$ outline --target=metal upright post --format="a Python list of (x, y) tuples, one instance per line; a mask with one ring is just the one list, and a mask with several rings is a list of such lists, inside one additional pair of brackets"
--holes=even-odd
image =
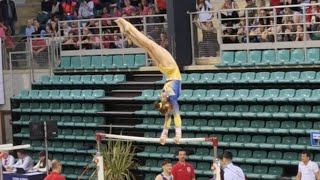
[(44, 121), (44, 130), (45, 144), (46, 158), (46, 170), (47, 176), (49, 174), (48, 159), (48, 147), (47, 132), (47, 123), (48, 122)]

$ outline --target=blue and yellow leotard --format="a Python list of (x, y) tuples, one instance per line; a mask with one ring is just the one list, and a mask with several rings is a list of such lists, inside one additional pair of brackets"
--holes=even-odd
[[(177, 65), (168, 67), (165, 67), (160, 64), (159, 63), (159, 68), (162, 73), (166, 76), (167, 81), (163, 87), (163, 91), (167, 94), (167, 98), (171, 105), (173, 110), (174, 119), (175, 127), (177, 128), (181, 128), (181, 119), (179, 109), (178, 99), (180, 95), (181, 91), (181, 76), (179, 68)], [(171, 116), (170, 116), (165, 119), (164, 129), (169, 129), (171, 122)]]

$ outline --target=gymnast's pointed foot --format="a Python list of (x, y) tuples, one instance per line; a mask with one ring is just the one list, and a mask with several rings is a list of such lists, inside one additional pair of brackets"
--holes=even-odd
[(176, 128), (176, 135), (174, 139), (174, 141), (176, 144), (180, 144), (180, 139), (181, 141), (182, 135), (181, 128)]
[(161, 145), (165, 145), (166, 141), (168, 137), (168, 129), (163, 129), (163, 130), (160, 137), (160, 143)]
[(130, 26), (131, 24), (124, 19), (122, 18), (117, 18), (119, 19), (115, 20), (115, 22), (119, 27), (121, 32), (124, 33), (128, 32), (129, 31), (131, 26)]

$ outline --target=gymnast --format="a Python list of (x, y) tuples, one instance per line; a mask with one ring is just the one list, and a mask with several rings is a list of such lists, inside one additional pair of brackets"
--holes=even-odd
[(175, 128), (175, 135), (174, 142), (178, 144), (182, 136), (181, 125), (181, 119), (179, 109), (178, 99), (180, 95), (181, 89), (181, 75), (178, 67), (175, 61), (169, 52), (165, 49), (151, 40), (143, 34), (127, 21), (121, 18), (115, 21), (119, 27), (121, 32), (125, 34), (136, 45), (146, 50), (152, 59), (157, 65), (161, 73), (163, 73), (166, 77), (166, 82), (163, 87), (160, 97), (160, 101), (156, 102), (154, 106), (155, 109), (159, 110), (159, 112), (165, 116), (164, 128), (161, 134), (160, 138), (160, 142), (163, 146), (165, 144), (168, 137), (168, 131), (170, 127), (171, 121), (171, 116), (173, 113)]

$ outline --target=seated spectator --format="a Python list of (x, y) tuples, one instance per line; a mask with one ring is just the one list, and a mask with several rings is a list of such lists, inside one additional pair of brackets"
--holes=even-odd
[(224, 38), (222, 39), (223, 43), (227, 44), (228, 43), (237, 43), (239, 42), (236, 36), (237, 34), (237, 30), (232, 27), (234, 26), (230, 23), (228, 23), (226, 29), (221, 33), (226, 37), (222, 37)]
[(69, 33), (72, 29), (68, 24), (67, 22), (64, 22), (62, 25), (63, 36), (66, 37), (70, 34)]
[(156, 9), (156, 13), (159, 14), (167, 14), (167, 9), (166, 11), (167, 6), (166, 1), (168, 0), (154, 0), (155, 7)]
[(212, 17), (212, 13), (207, 11), (211, 11), (211, 10), (213, 7), (208, 0), (197, 0), (197, 2), (196, 6), (197, 12), (201, 12), (197, 15), (199, 16), (198, 18), (200, 22), (205, 22), (209, 21)]
[(41, 34), (41, 38), (48, 37), (52, 37), (53, 36), (53, 32), (50, 26), (48, 24), (43, 32), (42, 30), (40, 36)]
[(98, 35), (90, 34), (87, 36), (89, 37), (88, 42), (90, 43), (91, 49), (100, 49), (101, 46), (100, 45), (101, 42), (99, 41), (101, 41)]
[(47, 43), (45, 39), (39, 37), (41, 36), (36, 34), (32, 37), (34, 37), (32, 40), (32, 49), (35, 56), (39, 55), (39, 54), (47, 49)]
[(63, 41), (62, 48), (64, 50), (75, 50), (79, 48), (77, 47), (76, 46), (77, 41), (78, 41), (73, 32), (74, 31), (70, 31), (68, 35), (68, 39), (64, 42)]
[(266, 7), (267, 5), (266, 1), (264, 0), (255, 0), (255, 5), (258, 7)]
[(52, 2), (51, 15), (56, 15), (60, 17), (60, 19), (63, 14), (63, 10), (62, 3), (60, 3), (60, 2), (56, 0), (52, 0)]
[(320, 8), (317, 4), (316, 6), (317, 1), (311, 1), (311, 7), (309, 7), (306, 11), (306, 17), (307, 27), (310, 28), (311, 28), (312, 25), (317, 25), (314, 23), (319, 22), (320, 22), (320, 14), (317, 13), (320, 13)]
[(310, 38), (309, 34), (305, 33), (307, 34), (304, 34), (304, 30), (303, 25), (297, 25), (297, 31), (296, 29), (297, 34), (296, 32), (296, 37), (295, 41), (306, 41), (310, 40)]
[(287, 25), (282, 26), (282, 33), (284, 33), (282, 37), (282, 41), (295, 41), (296, 37), (295, 33), (293, 32), (296, 32), (296, 28), (293, 23), (293, 20), (288, 20)]
[(115, 47), (113, 48), (123, 48), (124, 46), (123, 47), (124, 43), (120, 36), (116, 35), (114, 37), (114, 43)]
[(41, 3), (41, 11), (48, 14), (51, 14), (52, 8), (52, 1), (50, 0), (43, 0)]
[(2, 166), (6, 169), (9, 167), (13, 166), (15, 162), (15, 160), (13, 156), (8, 153), (8, 151), (2, 151), (1, 154), (2, 152), (2, 157), (1, 162), (2, 160)]
[[(101, 18), (110, 18), (111, 16), (109, 10), (109, 8), (107, 7), (105, 7), (102, 9)], [(104, 25), (104, 22), (107, 22), (105, 21), (101, 21), (103, 22), (102, 24)]]
[(33, 24), (35, 31), (33, 34), (41, 34), (41, 32), (43, 29), (40, 24), (36, 19), (35, 21), (34, 19)]
[(149, 5), (147, 0), (141, 0), (142, 10), (141, 12), (140, 10), (140, 15), (148, 15), (149, 11), (151, 7)]
[(124, 42), (124, 47), (127, 48), (137, 48), (137, 46), (129, 39), (131, 38), (126, 38)]
[(132, 12), (135, 11), (135, 7), (131, 5), (130, 0), (124, 0), (125, 6), (122, 10), (122, 14), (126, 14), (128, 16), (132, 16)]
[[(256, 13), (257, 15), (257, 10), (247, 10), (245, 11), (244, 13), (244, 17), (255, 17)], [(254, 0), (246, 0), (246, 4), (247, 3), (245, 7), (246, 9), (249, 8), (255, 8), (257, 7), (255, 3), (254, 4)], [(253, 20), (251, 19), (250, 19), (249, 20), (250, 24), (249, 22), (250, 25)], [(246, 12), (246, 11), (247, 11), (247, 15)]]
[(169, 44), (168, 39), (166, 34), (162, 32), (160, 35), (160, 46), (166, 49), (167, 51), (169, 48)]
[(99, 21), (92, 20), (90, 21), (86, 24), (86, 26), (90, 31), (91, 33), (96, 34), (100, 34), (99, 31), (100, 28), (98, 27), (100, 27), (99, 22)]
[(161, 29), (160, 27), (162, 26), (156, 25), (154, 26), (152, 26), (147, 29), (148, 30), (147, 33), (150, 37), (151, 36), (154, 41), (158, 44), (160, 44), (160, 39)]
[(28, 38), (32, 37), (32, 35), (35, 31), (35, 29), (33, 25), (33, 20), (31, 19), (27, 21), (27, 26), (25, 30), (25, 34)]
[(238, 6), (236, 2), (232, 0), (225, 0), (221, 8), (219, 9), (224, 10), (228, 10), (221, 13), (222, 24), (227, 25), (225, 24), (232, 23), (230, 24), (235, 24), (239, 22), (239, 19), (231, 20), (227, 20), (230, 18), (239, 18), (239, 15), (236, 9), (238, 9)]
[(104, 33), (103, 37), (102, 38), (102, 42), (103, 48), (109, 49), (111, 48), (115, 48), (113, 36), (108, 33)]
[(67, 20), (73, 20), (77, 17), (76, 14), (76, 6), (77, 6), (76, 2), (75, 2), (71, 0), (66, 0), (66, 1), (62, 3), (63, 14), (66, 21)]
[(37, 164), (32, 168), (32, 171), (36, 171), (45, 172), (47, 171), (47, 161), (48, 163), (48, 170), (52, 169), (51, 168), (51, 161), (49, 159), (47, 160), (45, 151), (41, 151), (39, 154), (39, 160)]
[(113, 9), (112, 17), (122, 17), (122, 16), (121, 12), (120, 12), (118, 7), (116, 5)]
[(30, 170), (33, 166), (33, 161), (31, 157), (27, 155), (25, 151), (23, 150), (18, 150), (17, 152), (18, 160), (14, 165), (10, 166), (7, 168), (9, 171), (13, 171), (17, 168), (21, 168), (25, 170), (26, 171)]
[(62, 171), (62, 166), (61, 162), (57, 160), (53, 160), (52, 163), (52, 171), (47, 177), (46, 176), (44, 180), (66, 180), (64, 179), (66, 178), (61, 175)]
[(50, 25), (49, 23), (50, 28), (52, 31), (54, 37), (58, 37), (59, 35), (58, 30), (59, 32), (58, 27), (58, 25), (56, 21), (50, 21)]
[(2, 40), (6, 38), (6, 32), (8, 28), (5, 26), (3, 20), (0, 19), (0, 37)]
[(81, 19), (89, 19), (93, 17), (94, 17), (94, 11), (93, 13), (94, 7), (94, 2), (91, 0), (83, 0), (80, 5), (78, 12), (78, 18)]

